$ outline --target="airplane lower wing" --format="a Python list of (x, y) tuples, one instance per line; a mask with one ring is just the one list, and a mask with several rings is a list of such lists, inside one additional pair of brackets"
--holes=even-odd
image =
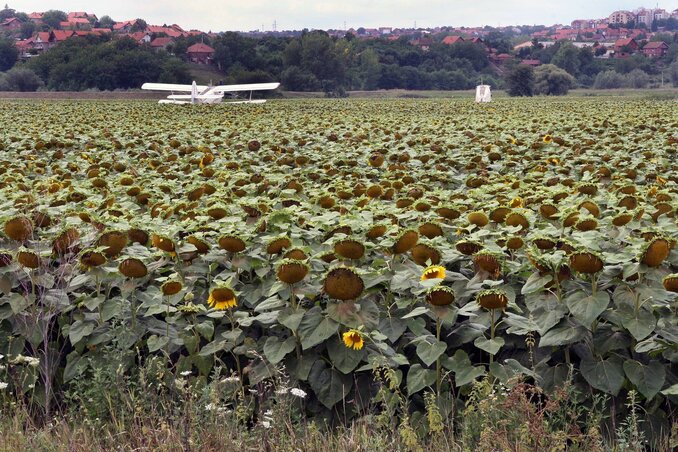
[(218, 94), (209, 94), (201, 95), (201, 94), (194, 96), (189, 94), (185, 95), (171, 95), (167, 96), (168, 99), (177, 100), (189, 100), (193, 99), (200, 100), (215, 100), (222, 99), (224, 95)]

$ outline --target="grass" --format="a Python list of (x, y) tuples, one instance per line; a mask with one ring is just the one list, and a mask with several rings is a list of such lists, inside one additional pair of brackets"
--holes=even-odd
[(189, 64), (189, 70), (191, 77), (195, 80), (197, 84), (207, 85), (211, 83), (213, 85), (217, 85), (220, 81), (224, 81), (227, 76), (222, 72), (217, 69), (213, 66), (197, 64)]

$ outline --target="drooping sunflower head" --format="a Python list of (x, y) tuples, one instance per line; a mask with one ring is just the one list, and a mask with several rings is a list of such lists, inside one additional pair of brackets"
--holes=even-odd
[(17, 252), (16, 257), (17, 260), (24, 268), (35, 269), (41, 266), (42, 260), (39, 255), (32, 251), (25, 248), (22, 248)]
[(88, 268), (98, 267), (104, 264), (107, 259), (104, 253), (100, 252), (93, 248), (90, 248), (83, 251), (80, 256), (80, 262), (83, 267)]
[(483, 249), (483, 245), (477, 241), (467, 240), (462, 240), (456, 243), (455, 248), (461, 253), (467, 256), (471, 256), (472, 255)]
[(413, 248), (417, 243), (419, 238), (419, 234), (416, 230), (408, 229), (403, 231), (398, 235), (394, 244), (392, 250), (394, 254), (401, 254), (405, 253)]
[(116, 230), (108, 230), (103, 233), (96, 242), (96, 247), (107, 247), (103, 251), (105, 255), (109, 258), (117, 257), (128, 243), (128, 235), (123, 232)]
[(388, 228), (387, 225), (383, 224), (375, 224), (377, 225), (373, 225), (367, 232), (366, 235), (368, 239), (373, 240), (377, 239), (385, 234)]
[(309, 270), (309, 266), (299, 260), (291, 259), (283, 259), (276, 267), (276, 274), (279, 280), (288, 284), (294, 284), (299, 282), (305, 278)]
[(480, 211), (475, 211), (468, 214), (467, 218), (469, 223), (477, 226), (482, 227), (486, 226), (489, 222), (489, 218), (484, 212)]
[(445, 279), (445, 271), (446, 273), (445, 267), (438, 265), (431, 265), (425, 269), (422, 273), (420, 280), (425, 281), (433, 279)]
[(656, 236), (645, 246), (642, 254), (641, 255), (641, 262), (650, 267), (659, 267), (665, 259), (669, 256), (671, 249), (671, 242), (667, 239), (661, 236)]
[(494, 276), (497, 276), (501, 274), (502, 264), (502, 257), (497, 254), (487, 250), (482, 250), (473, 255), (473, 261), (476, 269), (481, 269), (489, 273)]
[(217, 310), (231, 309), (237, 306), (237, 301), (235, 293), (231, 288), (225, 285), (222, 285), (215, 287), (210, 291), (208, 299), (208, 306)]
[(344, 343), (347, 348), (355, 350), (361, 350), (364, 345), (364, 341), (361, 331), (354, 329), (352, 329), (342, 334), (342, 338)]
[(432, 239), (443, 235), (443, 231), (440, 225), (436, 223), (432, 222), (426, 222), (418, 227), (419, 233), (429, 239)]
[(675, 274), (670, 274), (665, 277), (662, 282), (665, 289), (666, 290), (671, 292), (678, 293), (678, 273), (673, 273)]
[(153, 234), (151, 239), (153, 246), (165, 252), (171, 253), (175, 252), (175, 245), (172, 239), (166, 236), (157, 234)]
[(323, 287), (325, 293), (331, 298), (343, 301), (354, 300), (360, 296), (364, 289), (364, 283), (362, 279), (354, 269), (346, 267), (338, 267), (328, 272)]
[(168, 280), (161, 285), (161, 290), (164, 296), (169, 296), (174, 295), (178, 293), (183, 289), (183, 285), (180, 281), (176, 280)]
[(238, 253), (243, 251), (246, 249), (246, 245), (245, 241), (241, 238), (235, 235), (228, 234), (219, 238), (218, 243), (221, 248), (231, 253)]
[(428, 262), (432, 265), (440, 264), (442, 253), (434, 247), (423, 243), (419, 243), (412, 248), (411, 252), (413, 260), (419, 265), (426, 266)]
[(604, 262), (602, 258), (595, 253), (590, 251), (582, 251), (578, 252), (575, 252), (571, 254), (569, 259), (571, 268), (578, 273), (589, 274), (594, 274), (600, 272), (604, 266)]
[(285, 236), (281, 236), (272, 240), (268, 243), (266, 248), (266, 252), (271, 255), (278, 254), (292, 246), (292, 242), (289, 238)]
[(503, 290), (493, 289), (480, 291), (476, 296), (476, 303), (480, 306), (484, 308), (489, 310), (496, 309), (503, 309), (507, 307), (509, 300), (507, 294)]
[(523, 213), (514, 211), (507, 215), (505, 220), (505, 224), (509, 226), (520, 226), (523, 231), (528, 229), (530, 225), (529, 221)]
[(455, 301), (455, 295), (454, 291), (450, 288), (446, 286), (441, 285), (437, 285), (429, 289), (426, 294), (426, 299), (431, 305), (438, 306), (447, 306), (451, 304)]
[(76, 241), (80, 238), (80, 234), (78, 230), (72, 227), (64, 230), (54, 239), (52, 248), (54, 256), (62, 256), (74, 250)]
[(140, 259), (134, 258), (127, 258), (120, 263), (118, 267), (119, 272), (125, 276), (129, 278), (141, 278), (145, 277), (148, 273), (147, 267)]
[(15, 241), (23, 242), (29, 239), (33, 233), (33, 223), (28, 217), (22, 216), (15, 216), (7, 221), (4, 226), (4, 232), (6, 236)]
[(345, 238), (347, 239), (342, 239), (336, 242), (334, 246), (334, 250), (335, 254), (343, 258), (348, 259), (358, 259), (362, 258), (365, 252), (365, 246), (361, 243), (355, 239)]

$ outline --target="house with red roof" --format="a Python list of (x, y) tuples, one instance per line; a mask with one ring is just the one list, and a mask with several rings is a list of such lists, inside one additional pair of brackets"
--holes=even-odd
[(18, 18), (14, 17), (11, 17), (7, 19), (0, 23), (0, 30), (4, 31), (13, 32), (17, 30), (21, 27), (21, 22)]
[(150, 43), (153, 39), (150, 33), (146, 32), (136, 32), (126, 35), (126, 36), (132, 39), (136, 42), (140, 44), (146, 44)]
[(167, 51), (167, 48), (173, 44), (174, 44), (174, 39), (170, 37), (157, 37), (150, 42), (150, 46), (155, 50), (158, 51), (160, 50)]
[(614, 54), (615, 58), (625, 58), (639, 50), (639, 46), (636, 41), (632, 38), (625, 38), (616, 40), (614, 46)]
[(188, 48), (186, 53), (189, 61), (200, 64), (207, 64), (211, 63), (215, 50), (211, 47), (203, 43), (196, 43)]
[(34, 12), (28, 15), (29, 20), (37, 25), (42, 24), (42, 21), (44, 13)]
[(452, 45), (460, 42), (464, 42), (464, 39), (460, 36), (446, 36), (442, 41), (442, 43), (448, 45)]
[(662, 41), (657, 41), (655, 42), (649, 42), (642, 48), (641, 52), (646, 56), (652, 58), (659, 58), (665, 56), (669, 48), (668, 44)]
[(539, 66), (542, 64), (540, 60), (532, 59), (525, 59), (521, 60), (520, 64), (535, 67)]

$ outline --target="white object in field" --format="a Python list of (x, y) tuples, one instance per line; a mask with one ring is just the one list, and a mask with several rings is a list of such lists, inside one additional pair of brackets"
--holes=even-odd
[[(220, 103), (223, 99), (224, 95), (228, 93), (237, 93), (249, 91), (249, 100), (238, 100), (230, 103), (245, 103), (260, 104), (265, 102), (265, 100), (252, 100), (252, 94), (254, 91), (271, 90), (277, 89), (281, 83), (267, 83), (249, 84), (210, 86), (197, 85), (195, 81), (190, 85), (154, 83), (144, 83), (141, 88), (144, 90), (163, 91), (178, 92), (184, 92), (190, 94), (172, 94), (158, 102), (164, 104), (207, 104)], [(232, 95), (237, 99), (236, 94)]]
[(476, 88), (476, 97), (475, 99), (476, 103), (484, 103), (492, 101), (491, 90), (490, 85), (478, 85)]

